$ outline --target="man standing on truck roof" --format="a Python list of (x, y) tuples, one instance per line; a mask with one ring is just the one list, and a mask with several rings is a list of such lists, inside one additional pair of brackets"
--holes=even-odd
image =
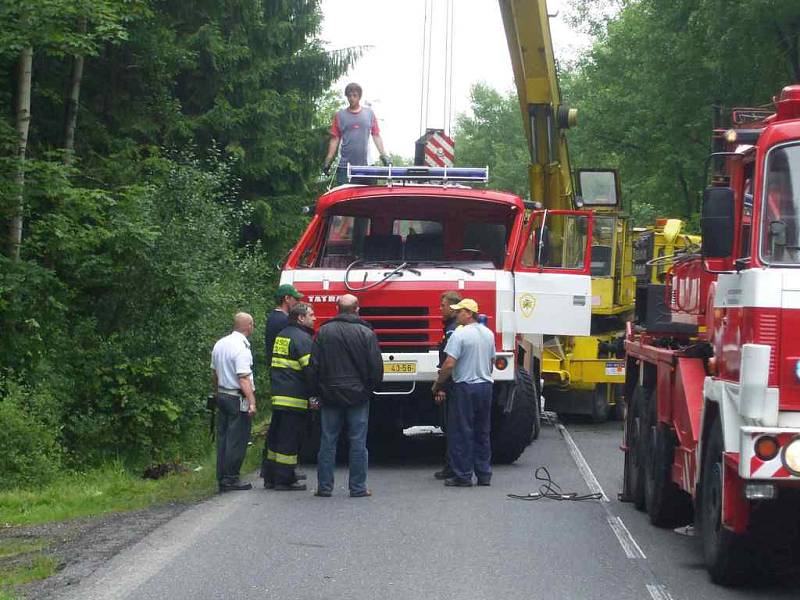
[(334, 483), (334, 466), (337, 442), (342, 428), (346, 421), (349, 441), (349, 489), (351, 497), (364, 497), (372, 495), (366, 486), (368, 455), (366, 444), (370, 398), (383, 379), (383, 362), (377, 338), (370, 325), (358, 317), (359, 304), (355, 296), (346, 293), (338, 301), (339, 314), (320, 327), (311, 355), (309, 378), (313, 392), (320, 396), (321, 437), (318, 458), (318, 486), (315, 496), (331, 497)]
[[(275, 340), (279, 333), (289, 325), (289, 311), (304, 297), (292, 284), (283, 284), (278, 287), (275, 296), (276, 306), (267, 317), (265, 329), (265, 352), (267, 369), (271, 368), (273, 351)], [(268, 448), (269, 440), (266, 438), (262, 456), (261, 478), (265, 477), (266, 471)], [(297, 477), (304, 480), (306, 475), (298, 472)]]
[(234, 325), (232, 333), (220, 339), (215, 345), (212, 352), (213, 383), (218, 414), (217, 439), (217, 479), (220, 492), (251, 489), (252, 485), (238, 479), (250, 437), (252, 416), (256, 411), (256, 400), (254, 395), (253, 366), (253, 359), (248, 338), (252, 335), (254, 324), (252, 316), (246, 313), (237, 313), (234, 318)]
[[(444, 350), (453, 332), (458, 326), (456, 316), (456, 312), (450, 306), (459, 303), (462, 299), (461, 295), (456, 291), (447, 291), (442, 294), (440, 300), (440, 309), (443, 320), (443, 335), (438, 348), (439, 354), (439, 362), (438, 367), (441, 368), (445, 361), (447, 356)], [(447, 411), (450, 403), (446, 400), (447, 394), (452, 392), (452, 379), (448, 379), (445, 383), (443, 389), (438, 392), (434, 395), (434, 399), (437, 405), (442, 405), (444, 410), (444, 421), (447, 425)], [(435, 478), (441, 480), (452, 478), (455, 474), (451, 468), (449, 463), (449, 459), (446, 450), (445, 459), (445, 463), (442, 469), (433, 474)]]
[(362, 88), (358, 83), (349, 83), (344, 90), (349, 106), (337, 112), (334, 117), (330, 131), (331, 137), (329, 144), (328, 152), (323, 165), (323, 173), (327, 175), (337, 151), (341, 144), (341, 153), (338, 168), (336, 174), (336, 184), (340, 185), (347, 182), (347, 165), (367, 165), (369, 139), (371, 135), (380, 154), (380, 159), (383, 165), (389, 165), (389, 160), (386, 154), (380, 132), (377, 118), (370, 107), (361, 106)]
[(444, 480), (446, 486), (469, 487), (473, 485), (472, 478), (474, 472), (478, 485), (489, 486), (491, 479), (491, 466), (490, 425), (493, 381), (492, 373), (495, 356), (495, 341), (491, 331), (477, 322), (478, 304), (472, 299), (465, 298), (451, 307), (455, 311), (458, 324), (463, 326), (453, 332), (445, 349), (447, 357), (432, 388), (434, 394), (439, 394), (452, 373), (453, 384), (448, 413), (448, 449), (449, 463), (455, 476)]
[(268, 434), (266, 461), (262, 469), (265, 488), (280, 491), (300, 491), (306, 489), (306, 485), (298, 482), (296, 470), (301, 435), (306, 426), (310, 392), (307, 374), (313, 342), (313, 326), (315, 319), (313, 308), (307, 304), (299, 302), (289, 310), (289, 325), (280, 332), (274, 342), (270, 374), (273, 412)]

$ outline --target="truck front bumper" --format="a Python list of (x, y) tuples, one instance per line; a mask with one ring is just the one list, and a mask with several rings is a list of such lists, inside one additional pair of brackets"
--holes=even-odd
[[(431, 351), (424, 353), (405, 353), (397, 352), (383, 353), (384, 369), (384, 382), (432, 382), (436, 380), (438, 373), (439, 356), (437, 352)], [(514, 381), (515, 375), (514, 352), (497, 352), (495, 364), (492, 374), (494, 381)], [(506, 367), (502, 369), (498, 368), (499, 358), (505, 358)]]

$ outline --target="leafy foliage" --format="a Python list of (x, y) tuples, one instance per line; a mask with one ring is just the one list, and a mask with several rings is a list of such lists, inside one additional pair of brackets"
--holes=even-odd
[(502, 94), (486, 85), (479, 82), (471, 88), (471, 114), (460, 114), (457, 118), (454, 136), (457, 166), (488, 166), (492, 188), (510, 191), (524, 198), (529, 196), (528, 174), (526, 167), (530, 161), (527, 144), (521, 122), (519, 104), (515, 93)]
[[(21, 261), (0, 257), (0, 417), (1, 487), (44, 481), (56, 468), (95, 465), (116, 457), (133, 466), (200, 455), (208, 448), (203, 398), (210, 385), (209, 354), (214, 341), (229, 330), (232, 313), (242, 309), (263, 320), (277, 273), (275, 266), (305, 224), (300, 208), (316, 190), (327, 127), (321, 127), (318, 113), (330, 86), (360, 54), (357, 48), (328, 55), (316, 39), (321, 18), (317, 0), (244, 0), (234, 3), (193, 0), (23, 0), (0, 4), (0, 70), (9, 82), (0, 92), (0, 230), (4, 228), (19, 190), (14, 184), (16, 135), (13, 126), (16, 62), (22, 47), (34, 47), (32, 118), (24, 189), (25, 223)], [(76, 54), (85, 57), (73, 161), (64, 161), (65, 91)], [(265, 369), (257, 367), (257, 387), (263, 390)], [(259, 353), (263, 344), (256, 338), (252, 347)]]
[(800, 79), (800, 4), (767, 0), (727, 2), (720, 0), (678, 0), (666, 3), (653, 0), (574, 2), (579, 14), (593, 15), (592, 28), (597, 37), (591, 51), (563, 74), (562, 86), (566, 99), (580, 110), (579, 127), (569, 133), (574, 166), (617, 166), (620, 170), (624, 196), (640, 222), (653, 214), (653, 206), (660, 216), (694, 217), (699, 209), (699, 193), (705, 185), (704, 161), (710, 147), (713, 106), (748, 106), (768, 104), (782, 86)]

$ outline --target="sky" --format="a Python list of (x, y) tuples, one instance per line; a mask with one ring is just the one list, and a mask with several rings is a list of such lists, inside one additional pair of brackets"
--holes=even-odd
[[(483, 82), (503, 92), (513, 89), (513, 74), (497, 0), (453, 0), (453, 60), (452, 77), (445, 75), (447, 0), (429, 0), (432, 10), (432, 47), (427, 110), (421, 110), (423, 82), (423, 43), (425, 27), (426, 0), (320, 0), (324, 18), (321, 37), (327, 48), (336, 49), (354, 46), (369, 46), (363, 56), (337, 86), (343, 88), (348, 81), (357, 81), (364, 89), (362, 103), (371, 105), (379, 119), (382, 136), (387, 152), (413, 158), (414, 143), (426, 126), (449, 130), (457, 114), (469, 111), (469, 89), (475, 82)], [(568, 28), (563, 17), (566, 0), (548, 0), (548, 9), (551, 16), (551, 32), (557, 58), (573, 57), (587, 45), (587, 39)], [(448, 102), (445, 83), (452, 78), (452, 101)], [(375, 160), (377, 152), (371, 144), (371, 160)]]

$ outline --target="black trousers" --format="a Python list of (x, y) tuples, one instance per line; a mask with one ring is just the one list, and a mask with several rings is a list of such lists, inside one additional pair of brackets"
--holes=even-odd
[(241, 467), (244, 460), (251, 431), (251, 416), (246, 412), (240, 412), (240, 397), (234, 395), (217, 393), (217, 480), (220, 485), (228, 485), (238, 481)]
[(267, 436), (266, 453), (262, 467), (262, 476), (266, 482), (282, 485), (290, 485), (296, 481), (295, 472), (298, 461), (298, 453), (302, 435), (305, 430), (308, 415), (307, 411), (286, 410), (274, 408)]
[[(453, 401), (452, 396), (453, 391), (452, 390), (453, 384), (452, 379), (448, 379), (443, 388), (445, 392), (446, 396), (445, 400), (440, 407), (441, 412), (440, 413), (445, 430), (449, 425), (449, 410)], [(444, 470), (452, 472), (449, 455), (449, 437), (445, 431), (445, 445)]]

